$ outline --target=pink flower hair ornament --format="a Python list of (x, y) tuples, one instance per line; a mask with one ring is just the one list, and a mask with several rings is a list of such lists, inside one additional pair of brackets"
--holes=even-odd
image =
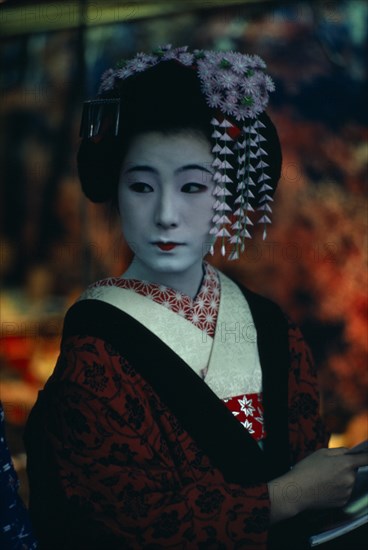
[[(264, 224), (263, 239), (267, 238), (267, 225), (271, 223), (272, 206), (274, 187), (270, 183), (268, 154), (263, 131), (267, 126), (259, 119), (268, 104), (269, 95), (275, 88), (273, 81), (265, 72), (266, 64), (259, 56), (243, 54), (238, 52), (221, 52), (205, 50), (196, 50), (189, 52), (187, 46), (174, 48), (170, 44), (160, 47), (149, 54), (139, 53), (130, 60), (120, 61), (114, 69), (110, 68), (102, 74), (99, 95), (107, 95), (118, 91), (122, 81), (166, 61), (174, 61), (196, 71), (200, 83), (200, 87), (207, 104), (214, 112), (211, 120), (214, 161), (213, 160), (215, 186), (213, 194), (216, 198), (210, 233), (221, 240), (221, 255), (226, 256), (227, 241), (231, 246), (229, 259), (237, 259), (245, 247), (245, 240), (251, 238), (250, 227), (253, 223), (255, 209), (260, 214), (257, 223)], [(115, 135), (119, 132), (120, 102), (119, 98), (101, 98), (84, 102), (81, 130), (81, 137), (97, 140), (107, 115), (113, 122)], [(228, 205), (227, 197), (234, 194), (229, 190), (230, 185), (235, 191), (232, 208)], [(258, 198), (256, 209), (252, 205), (256, 191)], [(214, 249), (211, 245), (209, 253), (214, 254)]]

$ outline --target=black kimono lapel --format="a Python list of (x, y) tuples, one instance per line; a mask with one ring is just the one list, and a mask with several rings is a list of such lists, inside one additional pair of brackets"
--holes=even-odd
[[(76, 335), (89, 335), (101, 338), (109, 343), (146, 379), (198, 445), (209, 457), (214, 466), (220, 469), (227, 481), (241, 484), (266, 481), (287, 471), (287, 422), (285, 416), (287, 407), (287, 373), (289, 363), (285, 330), (286, 322), (278, 308), (269, 301), (242, 288), (251, 309), (258, 334), (259, 349), (263, 376), (265, 420), (268, 435), (265, 442), (265, 451), (261, 450), (256, 442), (216, 395), (181, 358), (155, 335), (133, 318), (116, 307), (98, 300), (84, 300), (71, 307), (65, 318), (63, 339)], [(277, 343), (282, 335), (282, 346)], [(277, 353), (281, 347), (284, 353)]]
[(290, 366), (290, 356), (288, 334), (288, 322), (286, 317), (279, 307), (273, 302), (239, 285), (250, 307), (257, 333), (257, 343), (262, 371), (264, 418), (265, 428), (267, 435), (264, 441), (264, 451), (266, 459), (266, 475), (268, 480), (273, 479), (288, 471), (290, 467), (289, 438), (288, 411), (288, 382)]

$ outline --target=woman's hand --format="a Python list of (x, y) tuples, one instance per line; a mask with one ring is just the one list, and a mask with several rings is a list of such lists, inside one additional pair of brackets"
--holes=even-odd
[(349, 449), (343, 448), (320, 449), (301, 461), (288, 473), (271, 481), (268, 485), (271, 502), (271, 523), (275, 523), (308, 509), (318, 509), (344, 506), (350, 498), (358, 468), (368, 464), (368, 453), (354, 454), (349, 454)]

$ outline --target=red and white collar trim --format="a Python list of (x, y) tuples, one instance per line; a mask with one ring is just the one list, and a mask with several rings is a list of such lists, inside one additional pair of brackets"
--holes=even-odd
[(206, 262), (203, 262), (204, 275), (200, 289), (196, 297), (193, 299), (189, 296), (179, 291), (164, 285), (149, 282), (136, 279), (125, 279), (117, 277), (112, 277), (98, 281), (89, 287), (90, 289), (105, 286), (114, 286), (131, 290), (156, 302), (182, 316), (194, 325), (204, 331), (210, 336), (214, 336), (219, 307), (220, 297), (220, 287), (219, 278), (216, 269)]

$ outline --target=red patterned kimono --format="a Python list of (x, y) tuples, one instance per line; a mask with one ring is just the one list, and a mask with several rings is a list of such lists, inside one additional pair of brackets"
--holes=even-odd
[[(241, 291), (249, 306), (257, 333), (257, 342), (262, 373), (262, 392), (254, 394), (240, 393), (220, 399), (207, 385), (205, 369), (199, 376), (186, 362), (141, 323), (117, 307), (96, 298), (78, 301), (67, 313), (58, 363), (31, 413), (26, 432), (30, 489), (30, 513), (43, 549), (135, 549), (176, 548), (180, 549), (287, 548), (278, 542), (284, 536), (281, 528), (270, 529), (267, 481), (285, 473), (293, 464), (327, 443), (319, 415), (316, 371), (298, 328), (286, 318), (275, 304), (241, 287)], [(136, 281), (108, 279), (94, 286), (123, 286), (174, 311), (212, 336), (217, 321), (219, 287), (216, 270), (207, 265), (204, 281), (195, 301), (168, 288)]]

